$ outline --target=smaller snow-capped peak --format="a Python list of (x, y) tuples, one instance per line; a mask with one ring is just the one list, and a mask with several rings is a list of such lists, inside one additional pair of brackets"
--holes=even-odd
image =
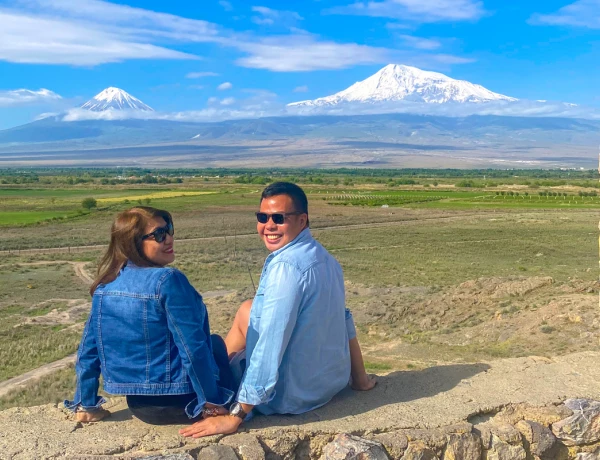
[(441, 104), (450, 102), (459, 103), (477, 103), (493, 101), (517, 101), (517, 99), (490, 91), (482, 86), (461, 80), (457, 80), (440, 73), (422, 70), (414, 67), (403, 65), (389, 64), (371, 76), (334, 95), (309, 101), (301, 101), (287, 105), (293, 107), (327, 106), (347, 102), (376, 103), (405, 100), (415, 102), (422, 102), (432, 104)]
[(148, 111), (154, 111), (152, 108), (145, 104), (140, 100), (134, 97), (125, 91), (115, 87), (108, 87), (81, 106), (81, 108), (97, 112), (109, 110), (125, 110)]

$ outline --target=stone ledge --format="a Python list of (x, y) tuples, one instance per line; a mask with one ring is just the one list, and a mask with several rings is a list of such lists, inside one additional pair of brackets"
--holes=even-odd
[[(593, 459), (597, 445), (595, 430), (600, 421), (595, 411), (600, 412), (600, 366), (600, 353), (586, 352), (552, 359), (520, 358), (483, 363), (439, 366), (420, 371), (395, 372), (381, 377), (377, 388), (367, 393), (345, 391), (324, 407), (300, 416), (257, 417), (236, 435), (193, 440), (182, 438), (178, 433), (178, 426), (149, 426), (132, 417), (122, 398), (114, 398), (108, 407), (112, 414), (106, 421), (84, 425), (74, 422), (70, 413), (54, 405), (10, 409), (0, 412), (0, 459), (19, 459), (67, 458), (76, 459), (125, 459), (177, 455), (174, 459), (221, 458), (264, 459), (321, 458), (326, 446), (341, 432), (378, 443), (389, 458), (428, 458), (451, 459), (478, 455), (476, 444), (481, 446), (481, 458), (568, 458)], [(567, 396), (584, 397), (588, 400), (572, 400), (562, 405)], [(558, 449), (557, 457), (546, 456), (553, 449)], [(574, 427), (587, 428), (575, 434)], [(590, 418), (596, 422), (584, 425)]]

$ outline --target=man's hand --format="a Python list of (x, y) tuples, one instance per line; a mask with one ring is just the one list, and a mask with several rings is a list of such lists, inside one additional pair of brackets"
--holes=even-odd
[(76, 421), (84, 423), (96, 422), (101, 420), (111, 414), (109, 411), (104, 409), (100, 409), (93, 411), (88, 411), (80, 410), (75, 413), (75, 417)]
[(190, 437), (197, 438), (219, 434), (228, 434), (235, 433), (242, 422), (242, 420), (238, 417), (230, 415), (220, 415), (201, 420), (186, 428), (179, 430), (179, 433), (185, 437)]
[(376, 375), (364, 373), (360, 378), (356, 379), (352, 379), (351, 385), (352, 389), (359, 391), (368, 391), (372, 389), (376, 386), (377, 382)]

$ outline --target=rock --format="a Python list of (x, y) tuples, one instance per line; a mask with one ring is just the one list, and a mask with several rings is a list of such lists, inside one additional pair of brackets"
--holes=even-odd
[(480, 438), (471, 433), (464, 433), (462, 434), (452, 434), (448, 435), (448, 440), (445, 452), (442, 460), (481, 460), (482, 447)]
[(427, 446), (424, 442), (420, 441), (416, 441), (414, 442), (410, 442), (406, 451), (400, 460), (439, 460), (439, 458), (432, 449)]
[(578, 453), (576, 457), (576, 460), (600, 460), (600, 455), (599, 455), (595, 453)]
[(298, 435), (291, 433), (287, 433), (280, 431), (268, 432), (268, 437), (262, 437), (263, 442), (271, 452), (280, 457), (285, 459), (292, 458), (295, 451), (300, 441)]
[(398, 431), (394, 432), (378, 434), (373, 437), (375, 441), (380, 442), (385, 448), (390, 456), (395, 459), (402, 457), (406, 450), (408, 446), (408, 439), (402, 431)]
[(491, 448), (487, 451), (487, 455), (485, 458), (488, 460), (526, 460), (527, 457), (525, 449), (520, 445), (511, 445), (495, 436), (493, 436)]
[(491, 449), (494, 437), (508, 444), (515, 445), (521, 445), (521, 434), (515, 427), (507, 423), (501, 423), (487, 422), (475, 426), (473, 431), (481, 437), (483, 446), (486, 449)]
[(531, 455), (541, 458), (555, 458), (553, 450), (554, 450), (556, 439), (550, 429), (539, 423), (527, 420), (523, 420), (517, 423), (516, 427), (520, 432), (523, 435), (525, 447)]
[(173, 453), (171, 454), (159, 455), (155, 455), (147, 456), (136, 458), (136, 460), (195, 460), (192, 456), (186, 453)]
[(600, 402), (586, 399), (569, 399), (565, 401), (565, 406), (569, 409), (573, 411), (573, 415), (552, 425), (552, 431), (556, 437), (560, 439), (565, 445), (570, 446), (587, 444), (591, 444), (600, 440)]
[(529, 420), (537, 422), (543, 425), (548, 426), (572, 415), (574, 413), (562, 404), (558, 405), (551, 405), (539, 407), (519, 404), (520, 405), (508, 405), (499, 413), (494, 417), (494, 421), (506, 423), (514, 425), (521, 420)]
[(388, 460), (388, 457), (380, 443), (350, 435), (344, 433), (336, 436), (333, 441), (324, 447), (321, 460)]
[(236, 434), (234, 435), (224, 437), (220, 442), (221, 445), (229, 446), (237, 450), (238, 453), (242, 460), (265, 460), (265, 453), (261, 445), (255, 436), (248, 434)]
[(223, 445), (212, 445), (202, 449), (198, 455), (197, 460), (239, 460), (235, 452), (232, 447)]

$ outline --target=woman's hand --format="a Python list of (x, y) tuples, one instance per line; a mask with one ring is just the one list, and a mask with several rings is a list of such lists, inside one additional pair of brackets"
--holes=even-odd
[(229, 411), (222, 406), (215, 405), (210, 403), (206, 403), (204, 406), (203, 412), (202, 413), (204, 418), (212, 417), (220, 415), (225, 415), (229, 413)]
[(242, 420), (238, 417), (230, 415), (217, 415), (219, 416), (210, 417), (197, 422), (190, 426), (180, 430), (179, 433), (185, 437), (201, 438), (201, 437), (219, 434), (230, 434), (235, 433), (242, 422)]
[(110, 411), (103, 409), (93, 411), (87, 411), (79, 409), (75, 414), (75, 418), (78, 422), (85, 423), (96, 422), (101, 420), (110, 415)]

